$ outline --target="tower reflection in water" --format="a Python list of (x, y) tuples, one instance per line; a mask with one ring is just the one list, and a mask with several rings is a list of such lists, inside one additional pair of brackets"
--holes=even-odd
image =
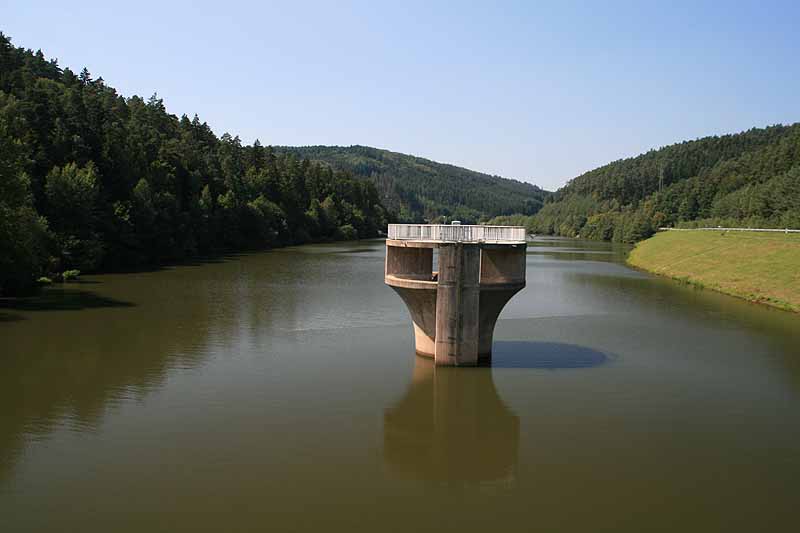
[(432, 359), (416, 357), (412, 381), (406, 394), (398, 404), (386, 410), (384, 417), (384, 460), (390, 471), (416, 479), (458, 485), (487, 484), (509, 485), (514, 483), (519, 443), (519, 420), (501, 400), (494, 385), (491, 368), (465, 368), (435, 367)]

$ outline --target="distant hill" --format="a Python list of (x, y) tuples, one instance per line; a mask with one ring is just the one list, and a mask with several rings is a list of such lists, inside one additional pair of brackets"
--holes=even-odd
[(293, 153), (303, 158), (321, 162), (369, 180), (375, 184), (385, 206), (395, 213), (400, 220), (422, 222), (440, 217), (455, 218), (467, 222), (474, 222), (494, 216), (516, 213), (532, 215), (542, 207), (544, 199), (550, 194), (535, 185), (478, 172), (452, 165), (440, 163), (413, 156), (365, 146), (309, 146), (305, 147), (275, 147), (276, 151)]
[(800, 228), (800, 123), (788, 126), (780, 125), (751, 129), (742, 133), (708, 137), (672, 145), (634, 157), (613, 162), (578, 176), (551, 196), (547, 204), (534, 216), (526, 218), (526, 224), (532, 232), (623, 242), (634, 242), (650, 236), (660, 225), (685, 227), (709, 225), (718, 226)]

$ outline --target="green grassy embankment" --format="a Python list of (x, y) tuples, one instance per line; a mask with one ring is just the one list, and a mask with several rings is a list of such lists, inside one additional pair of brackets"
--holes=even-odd
[(666, 231), (639, 243), (630, 253), (628, 263), (637, 268), (749, 300), (800, 313), (800, 234), (706, 231)]

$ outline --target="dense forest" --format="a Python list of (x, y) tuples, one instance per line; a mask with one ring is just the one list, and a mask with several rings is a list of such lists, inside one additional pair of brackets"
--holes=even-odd
[(80, 271), (116, 270), (145, 267), (223, 251), (257, 249), (295, 243), (376, 236), (388, 220), (375, 185), (348, 172), (259, 145), (243, 146), (238, 137), (225, 134), (218, 138), (204, 121), (168, 114), (161, 98), (122, 97), (100, 77), (94, 78), (85, 68), (78, 75), (42, 54), (13, 46), (9, 38), (0, 32), (0, 293), (10, 294), (30, 287), (40, 276), (61, 277)]
[(444, 164), (417, 157), (364, 146), (339, 147), (333, 146), (309, 146), (305, 147), (281, 147), (277, 150), (324, 163), (368, 179), (377, 187), (384, 204), (404, 222), (445, 221), (457, 219), (467, 223), (475, 223), (493, 216), (517, 213), (532, 215), (538, 211), (549, 193), (531, 184), (481, 173), (448, 164)]
[(639, 156), (614, 162), (576, 177), (554, 194), (534, 217), (500, 217), (490, 222), (504, 225), (512, 221), (526, 225), (531, 232), (622, 242), (634, 242), (648, 237), (662, 226), (689, 227), (713, 226), (785, 228), (800, 228), (800, 123), (789, 126), (780, 125), (729, 135), (709, 137), (668, 146)]

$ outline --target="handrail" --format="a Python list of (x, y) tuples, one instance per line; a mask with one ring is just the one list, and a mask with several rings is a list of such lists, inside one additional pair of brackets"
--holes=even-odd
[(660, 226), (659, 231), (731, 231), (754, 232), (763, 232), (792, 233), (800, 233), (800, 230), (796, 229), (782, 228), (733, 228), (713, 227), (683, 228), (661, 227)]
[(455, 225), (419, 224), (389, 224), (387, 235), (389, 240), (406, 240), (436, 242), (479, 242), (512, 243), (524, 243), (526, 236), (525, 228), (520, 226)]

